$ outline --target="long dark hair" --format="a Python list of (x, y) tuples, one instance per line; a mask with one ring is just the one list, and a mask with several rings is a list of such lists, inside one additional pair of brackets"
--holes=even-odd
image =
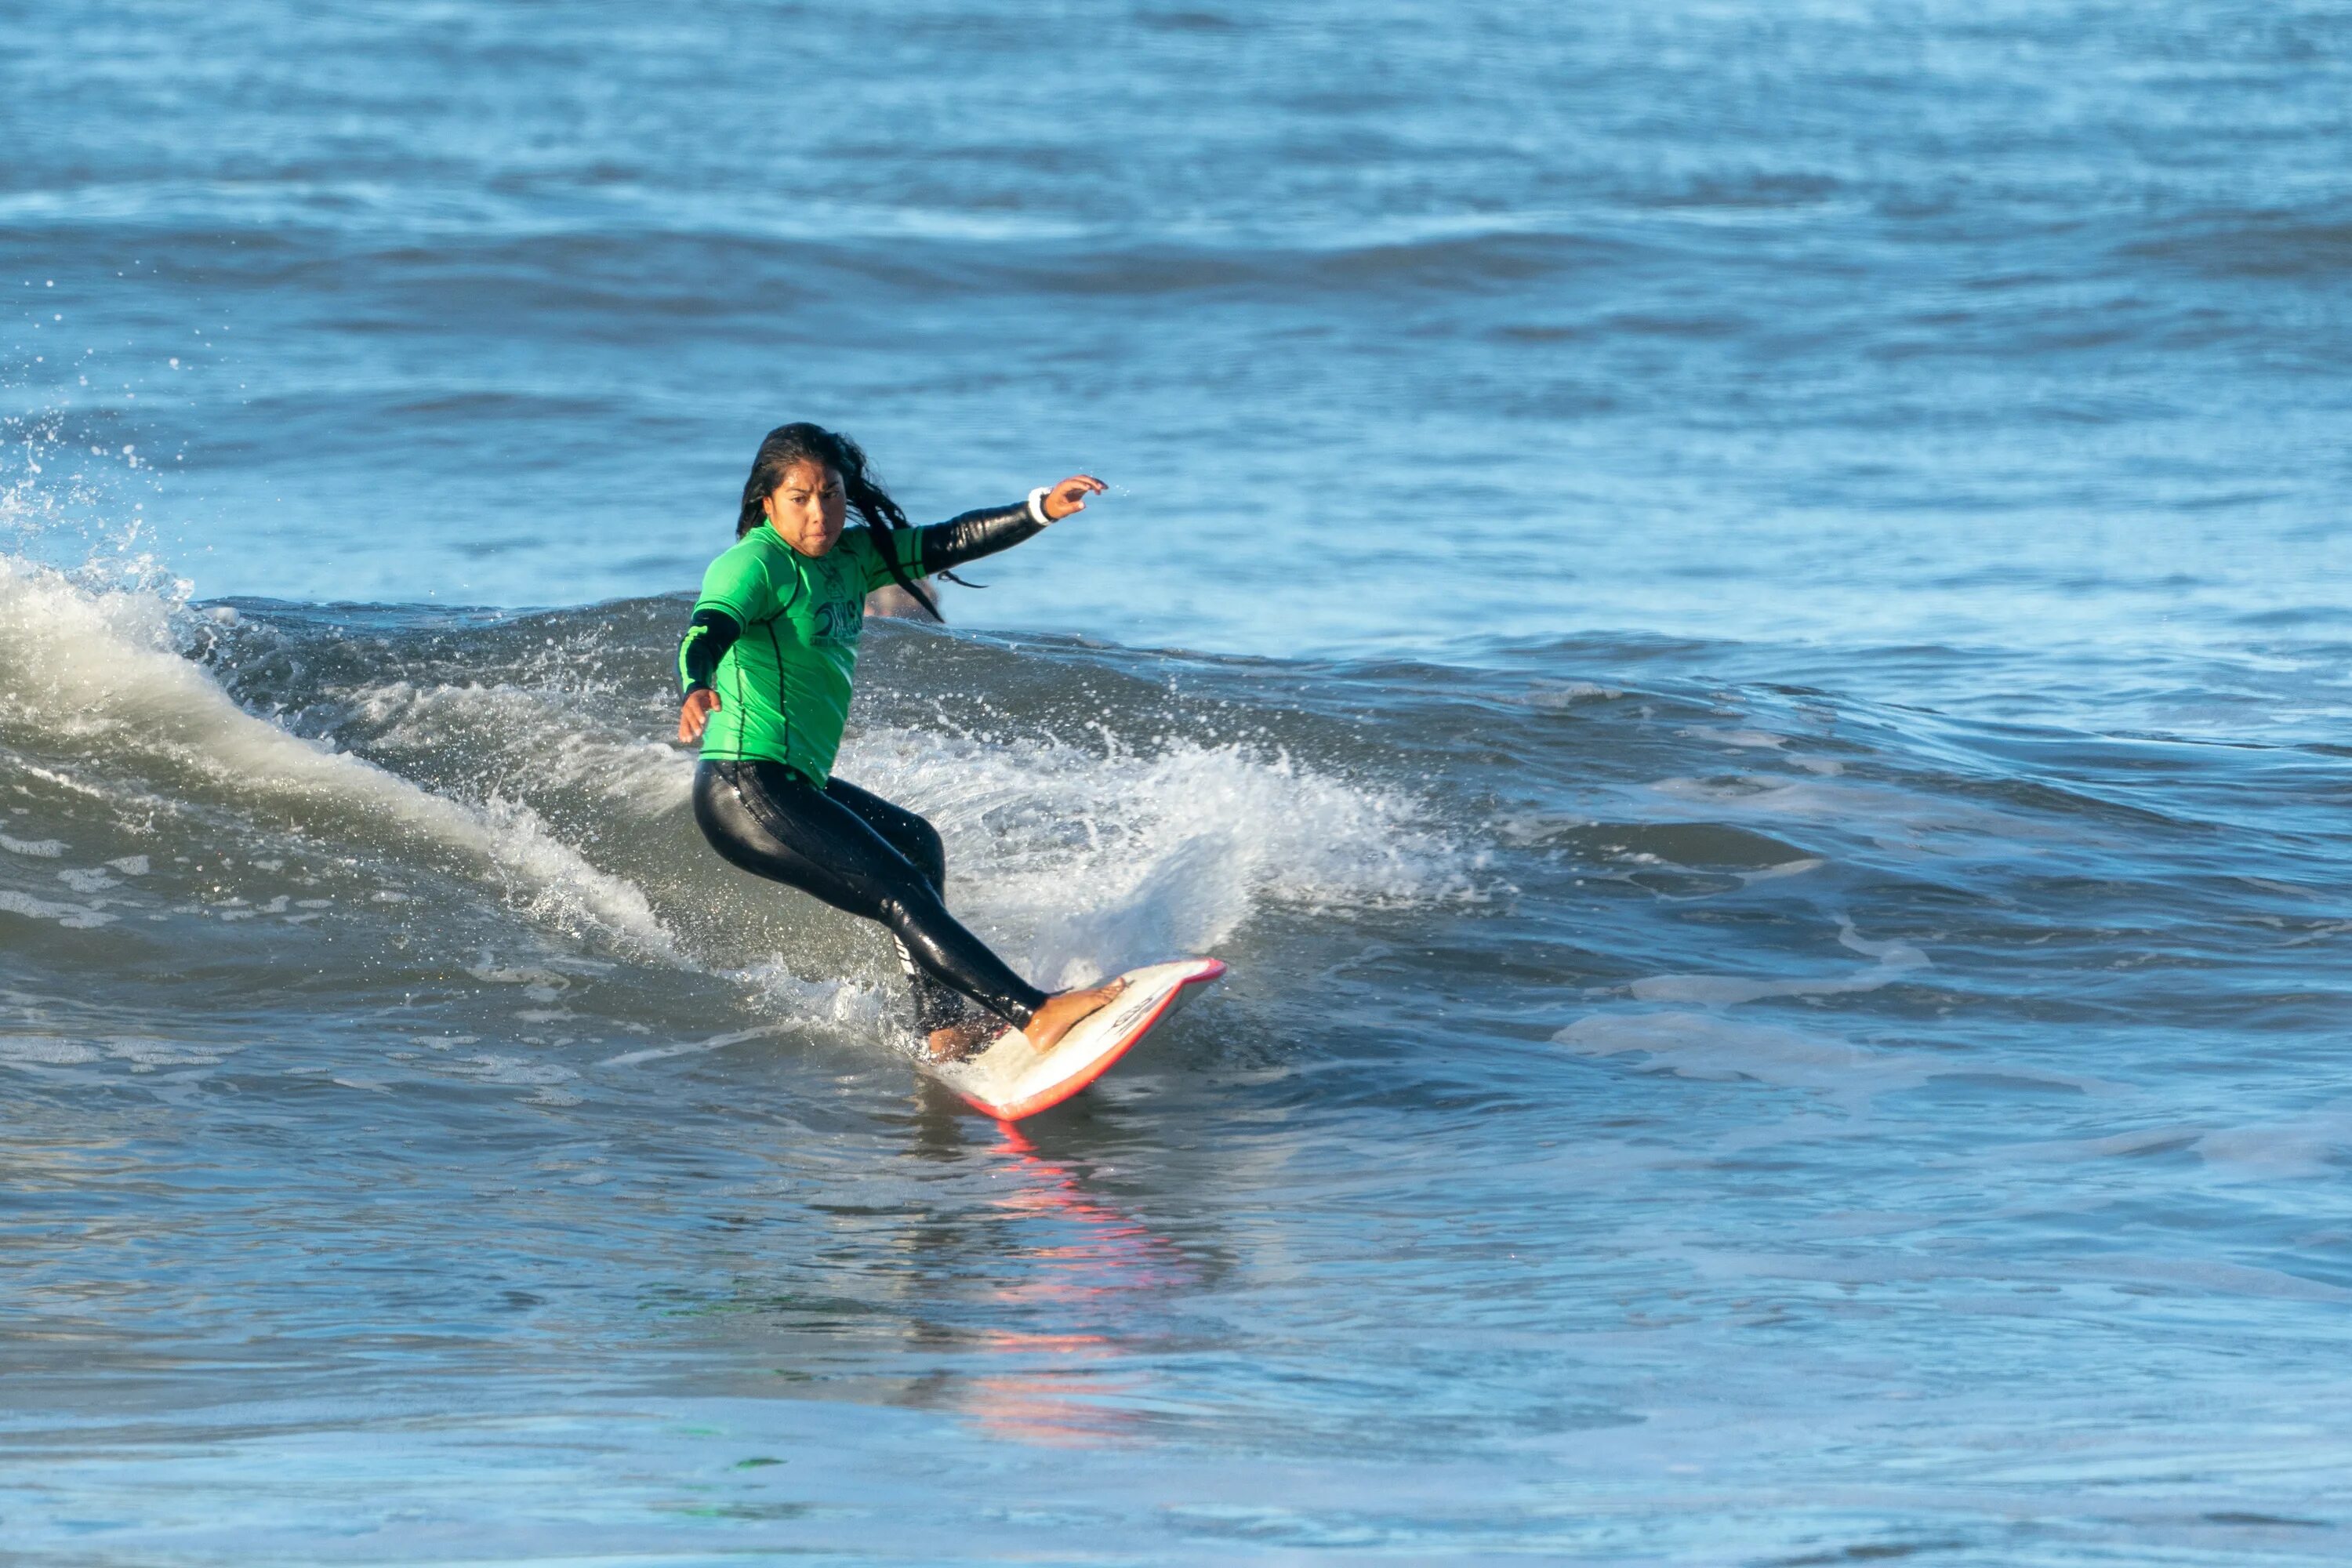
[[(762, 502), (782, 482), (788, 468), (805, 460), (831, 469), (842, 479), (847, 508), (877, 531), (911, 527), (906, 514), (870, 471), (866, 453), (852, 438), (811, 423), (798, 422), (777, 426), (762, 439), (743, 489), (735, 535), (740, 540), (765, 522)], [(936, 622), (944, 619), (934, 599), (906, 574), (890, 548), (881, 552), (891, 576)], [(947, 580), (962, 582), (942, 572)]]

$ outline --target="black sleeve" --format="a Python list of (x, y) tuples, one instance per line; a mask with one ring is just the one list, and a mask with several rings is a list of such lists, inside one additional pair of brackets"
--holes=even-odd
[(724, 611), (706, 607), (696, 611), (678, 650), (677, 662), (682, 697), (698, 689), (709, 689), (719, 661), (742, 633), (740, 624)]
[(918, 530), (921, 567), (926, 574), (935, 574), (1020, 543), (1043, 531), (1024, 502), (1006, 507), (979, 510)]

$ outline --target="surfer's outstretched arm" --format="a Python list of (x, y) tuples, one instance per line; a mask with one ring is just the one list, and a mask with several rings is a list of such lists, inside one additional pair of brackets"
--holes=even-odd
[(919, 530), (920, 570), (928, 576), (1001, 551), (1034, 537), (1053, 522), (1085, 509), (1087, 497), (1105, 490), (1103, 481), (1087, 475), (1075, 475), (1052, 486), (1040, 487), (1021, 505), (975, 510)]

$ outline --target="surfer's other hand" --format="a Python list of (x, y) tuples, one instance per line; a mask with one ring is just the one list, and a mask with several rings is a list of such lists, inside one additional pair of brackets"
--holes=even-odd
[(1104, 492), (1107, 488), (1103, 481), (1089, 475), (1081, 474), (1067, 478), (1050, 487), (1042, 502), (1043, 510), (1049, 520), (1057, 521), (1086, 509), (1087, 496)]
[(714, 690), (705, 688), (689, 692), (681, 706), (677, 737), (680, 743), (691, 744), (699, 740), (711, 712), (718, 710), (721, 705), (719, 696)]
[(1022, 1032), (1034, 1050), (1042, 1053), (1051, 1049), (1076, 1024), (1110, 1003), (1126, 988), (1127, 981), (1123, 977), (1098, 987), (1064, 992), (1052, 995), (1038, 1008)]

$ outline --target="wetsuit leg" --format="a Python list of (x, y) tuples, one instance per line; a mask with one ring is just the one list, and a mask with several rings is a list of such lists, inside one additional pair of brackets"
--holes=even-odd
[(1047, 994), (1023, 980), (949, 913), (926, 872), (844, 803), (772, 762), (704, 762), (697, 771), (693, 798), (696, 817), (707, 838), (723, 858), (751, 872), (800, 889), (841, 910), (886, 924), (925, 973), (1018, 1026), (1026, 1024)]
[[(827, 782), (824, 793), (856, 815), (921, 872), (935, 892), (944, 898), (945, 858), (943, 840), (934, 827), (922, 816), (836, 777)], [(925, 1035), (966, 1022), (976, 1011), (963, 997), (924, 973), (903, 941), (893, 934), (893, 942), (913, 994), (919, 1031)]]

